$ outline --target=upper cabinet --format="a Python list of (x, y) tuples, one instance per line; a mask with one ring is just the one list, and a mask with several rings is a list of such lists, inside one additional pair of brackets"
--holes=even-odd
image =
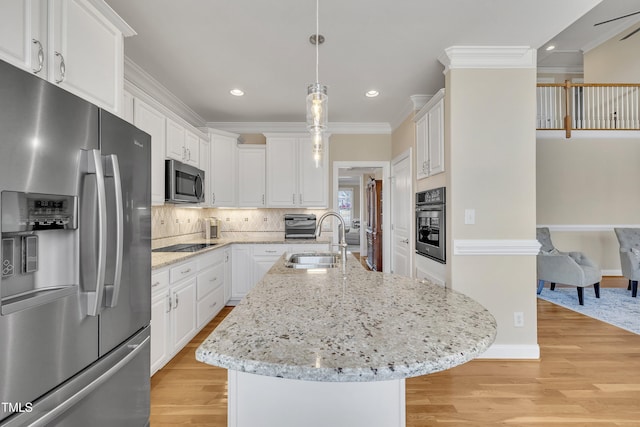
[(238, 166), (237, 170), (238, 176), (238, 207), (266, 207), (265, 180), (265, 149), (264, 145), (254, 144), (244, 144), (238, 148)]
[(444, 88), (437, 92), (429, 101), (416, 115), (414, 119), (416, 126), (416, 178), (420, 179), (440, 173), (445, 171), (444, 164)]
[(120, 115), (123, 103), (123, 37), (136, 34), (103, 0), (51, 0), (47, 2), (36, 0), (3, 0), (0, 4), (0, 58), (50, 81), (100, 107)]
[(209, 135), (211, 142), (210, 153), (211, 151), (211, 168), (209, 186), (207, 197), (210, 197), (210, 204), (214, 207), (235, 207), (238, 205), (237, 190), (237, 183), (238, 147), (237, 142), (239, 135), (210, 129)]
[(165, 116), (156, 109), (147, 103), (138, 99), (133, 99), (133, 124), (150, 135), (152, 143), (151, 164), (151, 179), (152, 205), (163, 205), (165, 200), (165, 143), (166, 139)]
[(193, 166), (198, 167), (200, 162), (199, 155), (199, 137), (195, 134), (174, 120), (167, 118), (166, 123), (166, 157), (171, 158)]
[(324, 144), (323, 163), (316, 168), (312, 153), (312, 138), (307, 134), (290, 135), (286, 134), (264, 134), (267, 138), (266, 167), (267, 207), (326, 207), (328, 203), (328, 159), (327, 140)]

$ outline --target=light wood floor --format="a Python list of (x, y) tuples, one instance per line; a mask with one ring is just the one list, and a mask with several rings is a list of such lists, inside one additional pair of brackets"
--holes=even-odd
[[(443, 372), (406, 380), (407, 426), (492, 426), (497, 425), (520, 426), (640, 426), (640, 336), (578, 314), (547, 302), (538, 300), (538, 339), (541, 350), (541, 361), (476, 360)], [(195, 349), (231, 310), (228, 306), (175, 358), (151, 379), (151, 427), (181, 425), (226, 427), (226, 371), (194, 361)], [(626, 287), (627, 281), (607, 278), (602, 283), (603, 287)]]

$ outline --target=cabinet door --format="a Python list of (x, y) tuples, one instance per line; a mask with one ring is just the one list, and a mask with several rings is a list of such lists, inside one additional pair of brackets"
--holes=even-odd
[(253, 285), (253, 259), (252, 250), (250, 245), (239, 245), (232, 248), (232, 282), (231, 299), (236, 300), (240, 300), (246, 295)]
[(171, 316), (173, 336), (173, 351), (179, 350), (187, 344), (193, 336), (196, 328), (196, 279), (192, 278), (180, 285), (176, 286), (171, 289), (172, 306)]
[(253, 266), (254, 267), (253, 278), (253, 283), (251, 287), (252, 288), (260, 281), (271, 268), (280, 257), (281, 256), (255, 256)]
[(297, 144), (298, 140), (295, 138), (268, 138), (266, 148), (266, 172), (267, 194), (267, 205), (270, 207), (296, 207), (299, 203), (299, 199), (297, 169), (298, 158), (297, 157)]
[(200, 144), (200, 140), (198, 136), (194, 133), (186, 129), (185, 134), (185, 152), (186, 156), (184, 161), (188, 164), (198, 167), (200, 160), (199, 150)]
[(216, 135), (211, 135), (211, 185), (209, 193), (211, 197), (211, 204), (215, 207), (233, 207), (237, 206), (237, 157), (238, 151), (236, 138)]
[(416, 122), (416, 175), (417, 179), (427, 178), (428, 174), (428, 118), (426, 114)]
[(151, 135), (152, 143), (151, 169), (152, 181), (152, 204), (157, 205), (163, 205), (165, 198), (164, 184), (165, 176), (164, 164), (165, 154), (165, 117), (151, 106), (138, 99), (134, 99), (134, 125)]
[(169, 357), (168, 350), (168, 346), (171, 329), (170, 328), (169, 316), (170, 312), (169, 297), (169, 292), (163, 292), (153, 297), (151, 304), (151, 341), (150, 345), (151, 375), (152, 375), (163, 366)]
[(174, 159), (182, 162), (186, 159), (185, 142), (185, 129), (179, 124), (169, 118), (166, 118), (166, 157)]
[(428, 140), (429, 162), (429, 175), (433, 175), (444, 171), (444, 99), (441, 99), (428, 113)]
[(99, 12), (86, 0), (49, 0), (49, 32), (48, 79), (69, 91), (91, 102), (116, 114), (120, 112), (123, 88), (123, 66), (124, 56), (122, 32)]
[(325, 139), (323, 146), (324, 150), (323, 155), (322, 162), (317, 168), (313, 158), (311, 138), (300, 138), (298, 145), (298, 156), (299, 174), (298, 179), (299, 185), (298, 194), (299, 205), (303, 207), (318, 207), (323, 208), (328, 206), (328, 166), (329, 162), (328, 153), (328, 143)]
[(41, 31), (40, 22), (46, 22), (46, 18), (40, 19), (41, 6), (46, 11), (44, 2), (34, 0), (3, 0), (0, 4), (0, 59), (12, 64), (25, 70), (39, 75), (46, 78), (45, 62), (46, 50), (46, 31)]
[(207, 139), (199, 138), (199, 153), (200, 153), (198, 166), (196, 165), (199, 169), (203, 170), (205, 174), (204, 185), (204, 189), (205, 201), (199, 205), (205, 207), (210, 207), (212, 203), (211, 190), (211, 168), (210, 163), (211, 159), (210, 152), (210, 143)]
[(263, 146), (259, 148), (240, 148), (238, 154), (238, 205), (241, 207), (264, 207), (266, 202), (265, 197), (265, 150)]
[(224, 305), (231, 299), (232, 287), (232, 278), (233, 280), (232, 271), (232, 252), (230, 248), (226, 248), (224, 256)]

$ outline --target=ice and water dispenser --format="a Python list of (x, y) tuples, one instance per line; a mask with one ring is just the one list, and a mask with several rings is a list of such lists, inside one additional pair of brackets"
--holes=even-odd
[(56, 298), (78, 280), (74, 276), (73, 261), (77, 245), (74, 231), (78, 229), (77, 216), (77, 198), (73, 196), (41, 194), (7, 191), (1, 191), (1, 255), (2, 263), (1, 280), (2, 314), (25, 308), (33, 304), (43, 303), (52, 298)]

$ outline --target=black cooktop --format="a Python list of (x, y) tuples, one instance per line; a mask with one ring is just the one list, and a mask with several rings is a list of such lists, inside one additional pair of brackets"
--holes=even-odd
[(197, 244), (177, 244), (161, 248), (153, 249), (152, 252), (196, 252), (200, 250), (205, 249), (217, 245), (217, 243), (201, 243)]

